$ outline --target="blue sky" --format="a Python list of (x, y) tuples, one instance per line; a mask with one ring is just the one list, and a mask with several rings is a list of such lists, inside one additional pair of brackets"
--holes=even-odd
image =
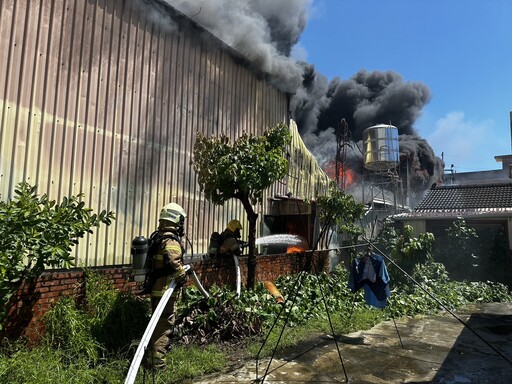
[(294, 57), (315, 65), (316, 70), (328, 78), (348, 79), (360, 69), (385, 71), (389, 70), (399, 73), (405, 81), (423, 82), (430, 90), (433, 96), (414, 125), (419, 135), (427, 140), (438, 157), (443, 157), (447, 169), (453, 164), (456, 172), (501, 169), (501, 164), (496, 162), (493, 156), (512, 154), (511, 133), (509, 114), (512, 109), (512, 0), (313, 0), (307, 26), (294, 50)]

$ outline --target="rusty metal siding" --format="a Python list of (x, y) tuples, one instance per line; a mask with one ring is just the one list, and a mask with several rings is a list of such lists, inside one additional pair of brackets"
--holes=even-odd
[[(203, 199), (190, 163), (196, 131), (209, 135), (224, 132), (234, 139), (245, 131), (255, 134), (288, 118), (288, 97), (251, 70), (221, 44), (212, 44), (213, 37), (203, 40), (197, 30), (171, 23), (164, 28), (149, 18), (158, 13), (157, 9), (140, 9), (141, 3), (121, 0), (0, 0), (0, 199), (12, 199), (15, 186), (23, 180), (38, 185), (38, 192), (56, 200), (71, 194), (84, 193), (85, 204), (97, 212), (104, 209), (115, 211), (117, 218), (110, 227), (103, 227), (81, 241), (75, 252), (77, 264), (82, 267), (130, 263), (129, 249), (132, 238), (138, 235), (149, 235), (156, 226), (160, 208), (171, 200), (181, 204), (188, 213), (187, 230), (195, 253), (204, 253), (211, 229), (221, 229), (234, 216), (246, 220), (243, 208), (234, 200), (222, 207), (214, 206)], [(267, 195), (286, 192), (286, 187), (277, 182)], [(264, 206), (256, 208), (262, 214)]]

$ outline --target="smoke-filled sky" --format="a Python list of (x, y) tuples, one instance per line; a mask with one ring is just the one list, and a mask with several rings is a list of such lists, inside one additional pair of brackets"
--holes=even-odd
[[(458, 172), (501, 168), (492, 157), (510, 153), (509, 111), (512, 106), (511, 58), (512, 46), (512, 24), (507, 20), (512, 11), (512, 1), (452, 0), (442, 2), (399, 0), (246, 0), (162, 0), (172, 5), (244, 55), (260, 69), (271, 74), (275, 85), (292, 94), (292, 113), (307, 146), (322, 163), (334, 158), (336, 149), (334, 130), (342, 118), (346, 119), (354, 143), (360, 142), (364, 128), (381, 123), (391, 123), (399, 129), (401, 151), (408, 155), (411, 174), (417, 173), (415, 184), (420, 188), (428, 188), (442, 173), (442, 154), (448, 167), (453, 163)], [(355, 145), (350, 156), (357, 158), (360, 154)]]
[(368, 72), (390, 70), (399, 74), (405, 83), (422, 83), (429, 88), (430, 98), (413, 124), (419, 135), (427, 140), (438, 157), (443, 153), (447, 169), (453, 163), (457, 172), (500, 169), (502, 164), (495, 162), (494, 156), (512, 153), (509, 113), (512, 109), (512, 0), (446, 0), (442, 1), (422, 0), (316, 0), (310, 5), (308, 23), (292, 55), (314, 65), (316, 70), (331, 80), (337, 77), (347, 81), (363, 68)]

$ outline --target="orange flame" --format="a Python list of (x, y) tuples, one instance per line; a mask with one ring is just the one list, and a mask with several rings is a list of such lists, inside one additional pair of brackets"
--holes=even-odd
[[(358, 182), (358, 177), (356, 173), (351, 169), (346, 167), (344, 169), (343, 165), (338, 163), (338, 178), (342, 184), (344, 179), (344, 186), (347, 187), (357, 182)], [(336, 181), (336, 161), (330, 161), (324, 164), (323, 168), (328, 177)]]
[(286, 253), (301, 253), (305, 252), (305, 248), (295, 245), (293, 246), (291, 246), (287, 247), (287, 249)]

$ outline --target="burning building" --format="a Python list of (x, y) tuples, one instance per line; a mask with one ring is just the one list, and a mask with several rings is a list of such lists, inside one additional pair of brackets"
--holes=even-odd
[[(292, 112), (306, 144), (332, 178), (340, 177), (349, 191), (353, 190), (362, 183), (365, 170), (363, 132), (369, 127), (385, 123), (398, 128), (399, 154), (398, 170), (407, 189), (409, 204), (414, 206), (433, 183), (441, 183), (444, 166), (443, 161), (435, 155), (432, 149), (425, 139), (419, 137), (413, 124), (430, 98), (430, 92), (424, 84), (415, 82), (405, 82), (400, 75), (391, 71), (383, 72), (369, 72), (362, 70), (346, 81), (336, 78), (329, 82), (310, 65), (303, 64), (304, 72), (302, 84), (292, 100)], [(347, 134), (343, 133), (343, 156), (338, 156), (340, 140), (334, 140), (339, 134), (340, 119), (348, 126)], [(342, 170), (342, 176), (333, 174), (334, 169)], [(337, 166), (338, 161), (343, 164)]]
[[(3, 116), (0, 137), (2, 153), (0, 198), (10, 198), (18, 180), (29, 179), (40, 186), (40, 191), (58, 199), (66, 194), (84, 191), (95, 209), (110, 207), (119, 212), (119, 219), (110, 229), (100, 230), (99, 239), (89, 243), (101, 256), (92, 264), (125, 263), (124, 251), (134, 231), (149, 232), (160, 207), (170, 199), (176, 199), (191, 212), (209, 212), (198, 228), (190, 228), (197, 240), (196, 249), (204, 249), (212, 227), (220, 228), (229, 215), (243, 216), (242, 208), (229, 205), (216, 210), (202, 203), (200, 191), (187, 167), (195, 132), (201, 130), (208, 134), (227, 132), (234, 138), (243, 131), (256, 134), (263, 128), (293, 118), (307, 148), (328, 173), (334, 168), (346, 185), (355, 188), (363, 179), (365, 167), (362, 152), (362, 130), (378, 123), (391, 123), (399, 129), (400, 167), (406, 167), (410, 194), (419, 196), (438, 179), (443, 168), (426, 141), (416, 135), (412, 125), (430, 97), (429, 89), (421, 83), (405, 83), (397, 73), (361, 71), (348, 80), (333, 79), (330, 83), (310, 65), (292, 60), (289, 55), (307, 22), (308, 0), (282, 1), (278, 7), (268, 2), (232, 2), (218, 1), (142, 0), (96, 2), (75, 0), (70, 2), (35, 3), (7, 1), (1, 9), (3, 24), (0, 42), (6, 53), (0, 60), (0, 88), (4, 90), (0, 108)], [(341, 118), (346, 119), (348, 130), (343, 164), (336, 160), (335, 130)], [(287, 194), (288, 188), (277, 186), (269, 194)], [(302, 193), (292, 191), (294, 198), (311, 191), (293, 187)], [(89, 263), (88, 251), (84, 250), (84, 262)], [(165, 172), (169, 165), (178, 171)]]
[(362, 134), (366, 128), (379, 124), (392, 124), (398, 128), (400, 151), (400, 169), (408, 189), (407, 193), (411, 205), (415, 205), (433, 183), (441, 183), (444, 166), (443, 161), (435, 155), (429, 144), (417, 134), (413, 125), (432, 95), (426, 85), (418, 82), (405, 82), (400, 75), (392, 71), (372, 72), (362, 70), (347, 80), (336, 78), (329, 81), (310, 64), (293, 60), (289, 57), (293, 46), (297, 43), (307, 23), (310, 2), (306, 0), (296, 0), (276, 3), (259, 1), (251, 2), (229, 2), (225, 0), (205, 1), (165, 0), (247, 57), (258, 70), (272, 74), (272, 84), (291, 95), (290, 106), (292, 117), (297, 123), (299, 131), (307, 147), (317, 159), (326, 172), (335, 180), (335, 170), (340, 168), (340, 161), (336, 161), (337, 155), (336, 138), (340, 120), (345, 119), (349, 130), (342, 174), (345, 184), (360, 184), (365, 170), (362, 154)]

